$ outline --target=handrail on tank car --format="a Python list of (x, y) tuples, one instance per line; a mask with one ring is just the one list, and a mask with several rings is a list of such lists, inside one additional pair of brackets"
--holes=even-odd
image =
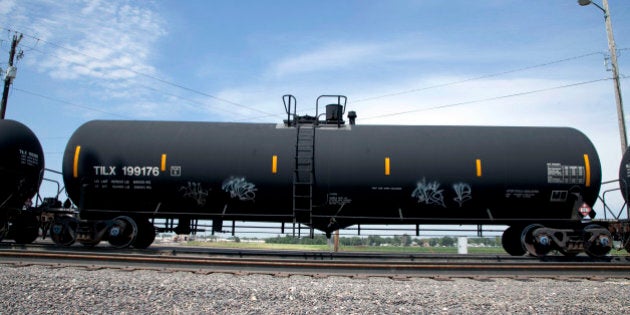
[[(294, 122), (295, 120), (296, 113), (297, 107), (297, 102), (296, 97), (290, 94), (287, 94), (282, 97), (285, 109), (285, 111), (287, 114), (287, 119), (286, 123), (288, 126), (292, 126), (292, 117)], [(291, 104), (293, 103), (293, 113), (291, 113), (291, 108), (292, 108)]]
[[(627, 198), (627, 192), (624, 194), (622, 191), (622, 195), (625, 195), (624, 202), (616, 215), (613, 210), (609, 207), (606, 201), (606, 197), (607, 193), (617, 191), (621, 191), (621, 187), (618, 188), (612, 188), (604, 191), (598, 198), (602, 203), (604, 210), (604, 220), (607, 220), (607, 213), (609, 212), (612, 217), (616, 220), (620, 220), (622, 212), (623, 212), (624, 208), (627, 210), (627, 218), (630, 219), (630, 210), (627, 206), (627, 204), (625, 201)], [(618, 183), (624, 179), (617, 179), (615, 180), (611, 180), (602, 182), (602, 186), (607, 184)]]
[[(65, 187), (62, 187), (61, 183), (59, 181), (51, 179), (45, 177), (41, 180), (56, 184), (57, 188), (55, 199), (59, 199), (60, 194), (65, 190)], [(36, 207), (40, 205), (40, 201), (41, 202), (43, 203), (43, 199), (39, 191), (37, 193), (36, 203)], [(60, 175), (63, 175), (63, 173), (58, 171), (46, 168), (45, 167), (45, 171)]]
[[(320, 99), (327, 98), (336, 98), (337, 100), (336, 106), (337, 105), (342, 106), (342, 110), (340, 114), (338, 112), (336, 124), (337, 122), (337, 127), (340, 127), (342, 120), (343, 122), (342, 118), (345, 113), (347, 100), (347, 97), (343, 95), (321, 95), (317, 98), (316, 103), (316, 117), (319, 117), (319, 107)], [(341, 101), (343, 100), (343, 106), (341, 102)], [(327, 104), (330, 105), (336, 105), (334, 104)]]

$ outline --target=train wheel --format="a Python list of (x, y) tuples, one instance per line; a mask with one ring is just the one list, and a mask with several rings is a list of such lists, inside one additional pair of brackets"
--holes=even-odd
[(9, 229), (9, 222), (6, 220), (0, 220), (0, 241), (5, 238), (8, 233)]
[(138, 232), (138, 226), (132, 218), (125, 216), (121, 216), (113, 219), (112, 224), (108, 231), (108, 242), (113, 246), (117, 248), (125, 248), (131, 245), (136, 239)]
[(593, 224), (588, 226), (584, 228), (584, 250), (589, 256), (594, 257), (602, 257), (608, 254), (612, 248), (613, 240), (611, 234), (608, 230), (601, 226)]
[(543, 231), (538, 230), (545, 227), (539, 224), (533, 224), (526, 227), (523, 231), (521, 235), (521, 242), (523, 246), (530, 255), (536, 257), (540, 257), (544, 256), (549, 253), (552, 248), (552, 238), (548, 234)]
[(156, 234), (155, 233), (155, 228), (152, 223), (147, 220), (140, 220), (137, 222), (138, 230), (138, 234), (135, 241), (131, 244), (134, 248), (143, 249), (147, 248), (152, 244), (155, 239)]
[(50, 236), (54, 243), (60, 246), (69, 246), (73, 244), (76, 240), (76, 231), (78, 226), (78, 222), (76, 219), (69, 217), (57, 217), (51, 226), (50, 231)]
[(21, 244), (29, 244), (36, 240), (39, 235), (39, 220), (33, 215), (20, 215), (14, 222), (12, 229), (14, 229), (14, 239), (16, 243)]
[(520, 237), (522, 232), (518, 227), (511, 226), (506, 229), (502, 235), (502, 245), (505, 251), (509, 254), (513, 256), (523, 256), (526, 252), (521, 243)]

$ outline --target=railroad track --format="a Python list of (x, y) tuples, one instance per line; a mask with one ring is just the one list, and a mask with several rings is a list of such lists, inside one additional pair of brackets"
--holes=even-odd
[(90, 249), (81, 247), (60, 248), (55, 246), (36, 244), (26, 246), (4, 243), (0, 245), (0, 263), (17, 266), (34, 265), (43, 265), (60, 268), (67, 267), (82, 267), (90, 270), (109, 268), (125, 270), (157, 270), (165, 272), (186, 271), (204, 274), (217, 273), (248, 274), (268, 274), (281, 277), (296, 275), (305, 275), (318, 277), (335, 276), (364, 277), (387, 277), (397, 279), (417, 277), (440, 279), (463, 278), (483, 279), (500, 278), (527, 279), (531, 278), (584, 279), (595, 280), (615, 278), (630, 279), (630, 257), (614, 256), (593, 260), (585, 256), (579, 256), (572, 258), (550, 256), (543, 259), (497, 255), (449, 255), (348, 253), (243, 250), (176, 247), (155, 247), (145, 250), (117, 250), (107, 247)]

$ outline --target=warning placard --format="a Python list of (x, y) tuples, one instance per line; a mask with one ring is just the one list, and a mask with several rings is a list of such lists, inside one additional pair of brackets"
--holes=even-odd
[(590, 213), (592, 209), (591, 208), (588, 204), (584, 203), (583, 203), (581, 207), (580, 206), (579, 211), (582, 216), (586, 216)]

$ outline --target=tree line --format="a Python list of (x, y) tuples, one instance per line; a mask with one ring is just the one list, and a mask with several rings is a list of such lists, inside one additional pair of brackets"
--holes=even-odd
[[(409, 235), (403, 234), (404, 235), (389, 237), (383, 237), (375, 235), (371, 235), (367, 237), (340, 237), (339, 241), (342, 246), (399, 246), (404, 247), (413, 245), (437, 247), (452, 247), (457, 246), (457, 238), (446, 236), (438, 238), (413, 238)], [(322, 235), (318, 235), (313, 238), (299, 238), (286, 235), (265, 239), (265, 243), (280, 244), (322, 245), (326, 245), (328, 241), (326, 237)], [(501, 246), (500, 237), (484, 238), (479, 237), (475, 238), (468, 238), (468, 245), (481, 245), (491, 247)]]

